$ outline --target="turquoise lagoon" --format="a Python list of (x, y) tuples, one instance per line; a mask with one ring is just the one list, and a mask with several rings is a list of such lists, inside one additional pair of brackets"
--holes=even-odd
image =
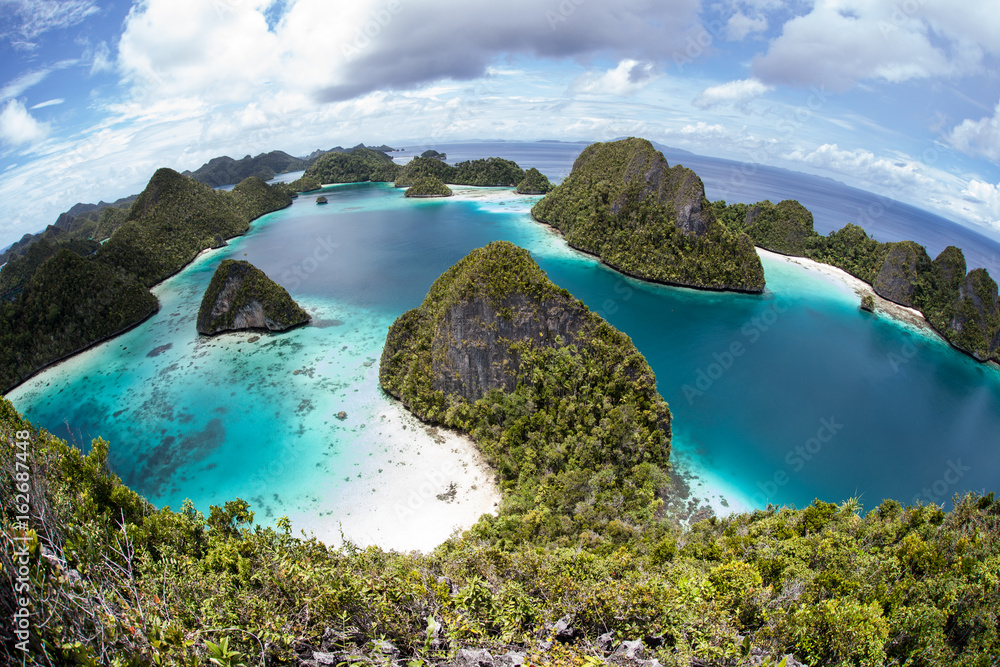
[[(869, 509), (884, 499), (945, 503), (956, 493), (995, 489), (1000, 471), (1000, 372), (963, 356), (935, 336), (908, 325), (861, 312), (854, 291), (823, 273), (765, 256), (767, 291), (761, 296), (712, 293), (648, 284), (626, 278), (567, 246), (557, 234), (527, 215), (535, 200), (504, 190), (461, 188), (453, 199), (411, 201), (386, 184), (352, 184), (324, 188), (330, 204), (315, 206), (315, 193), (253, 223), (250, 232), (221, 249), (204, 253), (185, 270), (156, 288), (162, 310), (144, 325), (45, 372), (8, 394), (27, 418), (85, 447), (98, 435), (110, 442), (113, 471), (155, 503), (176, 508), (188, 497), (202, 510), (239, 496), (251, 501), (260, 522), (270, 523), (283, 514), (309, 526), (344, 519), (352, 500), (378, 504), (380, 493), (368, 481), (382, 469), (399, 464), (386, 424), (391, 403), (378, 389), (378, 362), (387, 329), (397, 316), (420, 303), (434, 279), (473, 249), (502, 238), (527, 248), (550, 277), (628, 334), (651, 364), (673, 413), (675, 464), (691, 477), (692, 488), (720, 508), (762, 507), (768, 503), (805, 505), (817, 497), (836, 502), (858, 495)], [(219, 262), (227, 258), (248, 259), (284, 286), (314, 317), (311, 325), (251, 342), (249, 332), (204, 339), (194, 331), (201, 296)]]

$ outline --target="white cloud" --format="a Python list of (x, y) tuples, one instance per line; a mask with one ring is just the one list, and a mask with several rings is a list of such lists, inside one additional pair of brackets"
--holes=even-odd
[(784, 24), (782, 35), (771, 41), (768, 52), (753, 61), (753, 74), (765, 82), (795, 85), (821, 85), (836, 91), (846, 91), (862, 80), (882, 80), (895, 83), (929, 77), (985, 72), (984, 55), (1000, 55), (1000, 15), (993, 0), (966, 0), (958, 4), (952, 0), (925, 0), (909, 3), (876, 2), (871, 0), (817, 0), (810, 13), (793, 18)]
[(730, 138), (733, 136), (722, 124), (709, 124), (703, 121), (700, 121), (693, 125), (689, 124), (684, 126), (678, 130), (679, 134), (687, 136), (695, 136), (701, 138)]
[(49, 126), (34, 119), (19, 100), (9, 100), (0, 111), (0, 142), (10, 146), (19, 146), (25, 144), (35, 144), (49, 135)]
[(25, 38), (17, 41), (24, 47), (33, 47), (27, 40), (32, 40), (49, 31), (67, 28), (78, 24), (100, 10), (93, 0), (0, 0), (0, 7), (5, 15), (11, 17), (7, 30), (0, 35), (13, 41), (15, 35)]
[(642, 90), (660, 76), (655, 71), (652, 63), (638, 61), (630, 59), (623, 59), (615, 68), (602, 72), (586, 72), (573, 81), (570, 88), (572, 92), (580, 94), (631, 96)]
[(65, 102), (65, 98), (55, 98), (49, 100), (38, 103), (30, 107), (31, 110), (34, 110), (51, 106), (62, 104)]
[(2, 88), (0, 88), (0, 101), (20, 96), (23, 92), (42, 81), (52, 71), (49, 69), (38, 69), (23, 73), (8, 83)]
[(989, 223), (1000, 229), (1000, 183), (995, 185), (987, 182), (972, 179), (967, 187), (962, 193), (980, 203), (986, 214)]
[(767, 19), (761, 16), (751, 18), (739, 10), (728, 19), (725, 29), (726, 38), (731, 41), (741, 41), (751, 34), (761, 32), (767, 29), (768, 25)]
[(100, 41), (94, 51), (93, 50), (90, 73), (92, 75), (102, 72), (108, 72), (114, 70), (114, 63), (111, 57), (110, 49), (105, 41)]
[(765, 84), (758, 80), (752, 79), (736, 80), (710, 87), (702, 91), (692, 102), (697, 107), (704, 110), (720, 104), (731, 104), (745, 110), (750, 101), (773, 89), (773, 87)]
[[(265, 93), (272, 74), (280, 72), (280, 51), (275, 34), (270, 31), (261, 9), (266, 0), (229, 3), (200, 0), (144, 0), (130, 10), (118, 48), (118, 64), (126, 82), (133, 85), (136, 98), (147, 101), (184, 97), (195, 97), (209, 103), (244, 101)], [(317, 61), (312, 68), (321, 68), (322, 61)]]
[(996, 185), (974, 178), (961, 177), (932, 165), (935, 161), (923, 162), (901, 154), (879, 156), (864, 149), (842, 150), (835, 144), (826, 144), (814, 149), (799, 149), (783, 154), (790, 168), (832, 175), (856, 187), (908, 203), (958, 221), (986, 227), (995, 235), (1000, 229), (1000, 184)]
[[(510, 0), (505, 3), (442, 3), (431, 0), (364, 0), (338, 5), (335, 20), (331, 20), (329, 0), (245, 0), (238, 2), (195, 0), (140, 0), (129, 14), (118, 48), (118, 63), (128, 82), (140, 87), (142, 96), (198, 95), (207, 100), (245, 101), (265, 83), (315, 97), (320, 102), (346, 100), (377, 90), (408, 90), (437, 81), (470, 81), (488, 74), (498, 55), (552, 58), (586, 58), (598, 56), (643, 63), (669, 60), (698, 28), (699, 0), (665, 0), (654, 4), (639, 0), (597, 0), (553, 6), (559, 18), (552, 24), (536, 0)], [(614, 94), (631, 94), (652, 72), (640, 64), (622, 76), (612, 71), (580, 85), (604, 86)], [(264, 15), (280, 6), (280, 20), (268, 22)]]
[(840, 149), (837, 144), (825, 144), (813, 150), (796, 150), (784, 156), (786, 159), (807, 164), (811, 166), (852, 176), (855, 180), (868, 183), (868, 191), (880, 192), (934, 187), (937, 183), (936, 179), (925, 175), (926, 166), (904, 156), (880, 157), (869, 151), (861, 149), (847, 150)]
[(973, 156), (983, 156), (995, 162), (1000, 162), (1000, 103), (999, 101), (993, 115), (984, 117), (976, 121), (967, 119), (953, 129), (949, 136), (950, 143), (960, 151)]

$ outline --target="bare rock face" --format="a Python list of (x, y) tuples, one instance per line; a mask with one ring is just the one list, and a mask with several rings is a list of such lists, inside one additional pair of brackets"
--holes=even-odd
[(631, 276), (660, 283), (706, 289), (758, 293), (763, 291), (765, 283), (763, 268), (750, 237), (731, 230), (716, 219), (700, 178), (692, 171), (680, 165), (670, 166), (664, 156), (649, 141), (635, 137), (612, 142), (591, 144), (576, 159), (570, 175), (532, 207), (532, 217), (558, 229), (572, 247), (595, 255), (612, 268)]
[[(595, 409), (613, 411), (634, 400), (645, 422), (628, 428), (651, 434), (657, 445), (657, 456), (669, 453), (670, 417), (668, 406), (656, 392), (654, 374), (628, 337), (613, 328), (565, 290), (553, 284), (525, 250), (499, 240), (474, 251), (442, 275), (432, 286), (422, 305), (401, 315), (389, 329), (380, 365), (380, 384), (387, 393), (400, 399), (413, 413), (424, 420), (467, 429), (449, 408), (463, 405), (469, 406), (498, 392), (508, 395), (539, 392), (533, 410), (545, 410), (551, 397), (571, 386), (577, 400), (591, 392), (620, 397)], [(538, 389), (547, 384), (560, 387), (552, 393)], [(594, 422), (581, 423), (582, 432), (594, 427)], [(572, 417), (584, 419), (582, 412)]]
[(203, 298), (196, 325), (200, 334), (213, 335), (221, 332), (253, 329), (258, 330), (280, 331), (309, 322), (311, 318), (290, 296), (286, 290), (271, 280), (261, 271), (246, 261), (224, 260), (218, 268)]
[(477, 400), (494, 388), (509, 392), (514, 391), (521, 364), (518, 356), (510, 351), (511, 341), (531, 341), (535, 345), (551, 347), (575, 342), (576, 335), (585, 322), (585, 310), (573, 297), (555, 298), (540, 302), (515, 293), (497, 305), (482, 297), (458, 303), (444, 313), (433, 339), (433, 388), (449, 394), (456, 394), (471, 401)]
[(918, 276), (931, 271), (931, 261), (923, 247), (911, 241), (904, 241), (893, 244), (873, 285), (876, 293), (886, 299), (907, 307), (915, 307)]
[[(707, 233), (711, 219), (703, 209), (705, 194), (703, 183), (694, 171), (677, 164), (671, 168), (660, 152), (636, 152), (625, 170), (624, 180), (627, 185), (632, 184), (611, 206), (611, 212), (617, 214), (634, 202), (639, 202), (654, 194), (661, 203), (675, 212), (677, 225), (686, 232), (700, 236)], [(637, 190), (634, 184), (640, 184)]]
[(998, 295), (997, 286), (986, 270), (978, 268), (968, 273), (961, 284), (950, 327), (955, 332), (951, 342), (981, 361), (991, 358), (996, 358), (1000, 349), (1000, 299)]

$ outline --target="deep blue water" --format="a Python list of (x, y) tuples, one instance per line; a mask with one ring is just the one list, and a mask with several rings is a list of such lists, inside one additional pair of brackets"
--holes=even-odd
[[(377, 388), (377, 363), (387, 328), (402, 311), (419, 305), (435, 278), (474, 248), (502, 238), (527, 248), (550, 277), (628, 334), (649, 361), (673, 413), (675, 460), (720, 490), (733, 507), (781, 503), (803, 505), (818, 497), (835, 502), (858, 495), (869, 508), (887, 496), (903, 501), (946, 502), (955, 492), (995, 490), (1000, 472), (1000, 372), (957, 353), (940, 340), (887, 319), (861, 313), (855, 293), (819, 273), (776, 259), (764, 259), (768, 290), (763, 296), (722, 294), (651, 285), (625, 278), (567, 247), (560, 237), (526, 215), (535, 198), (479, 189), (449, 200), (405, 201), (400, 191), (382, 183), (327, 187), (328, 205), (315, 206), (315, 195), (300, 197), (293, 206), (255, 221), (249, 234), (205, 255), (157, 289), (162, 311), (143, 326), (45, 373), (9, 395), (26, 417), (83, 444), (99, 434), (112, 443), (111, 462), (117, 473), (156, 502), (176, 507), (188, 496), (202, 509), (240, 495), (262, 508), (258, 518), (334, 513), (337, 497), (358, 493), (349, 480), (393, 455), (377, 436), (378, 422), (386, 401)], [(219, 261), (229, 257), (249, 260), (283, 285), (314, 317), (313, 325), (249, 344), (247, 334), (201, 339), (193, 329), (199, 301)], [(484, 155), (515, 156), (523, 166), (570, 164), (580, 145), (443, 146), (451, 160)], [(916, 225), (905, 236), (919, 240), (939, 232)], [(827, 202), (837, 201), (837, 186), (828, 182)], [(352, 416), (343, 424), (333, 417), (342, 408)], [(881, 220), (891, 220), (902, 208), (890, 207)]]

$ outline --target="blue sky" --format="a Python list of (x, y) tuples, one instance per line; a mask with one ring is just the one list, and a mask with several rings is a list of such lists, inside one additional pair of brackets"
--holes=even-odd
[(790, 2), (764, 0), (509, 0), (503, 3), (414, 0), (144, 0), (135, 3), (94, 0), (0, 0), (0, 247), (42, 228), (77, 201), (110, 200), (140, 191), (156, 168), (194, 169), (217, 154), (238, 157), (279, 148), (295, 154), (357, 142), (420, 145), (472, 139), (601, 141), (631, 134), (706, 155), (756, 162), (823, 175), (916, 205), (1000, 238), (1000, 75), (1000, 16), (994, 0), (821, 0)]

